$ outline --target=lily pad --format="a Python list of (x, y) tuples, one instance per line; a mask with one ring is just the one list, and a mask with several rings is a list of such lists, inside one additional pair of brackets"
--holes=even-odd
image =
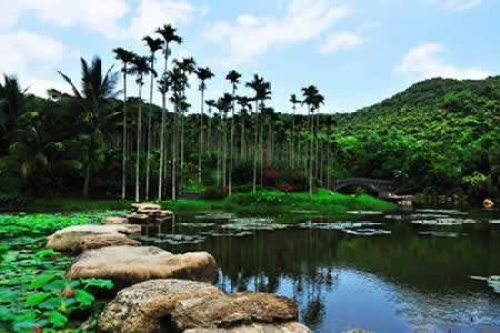
[(364, 236), (387, 235), (392, 233), (391, 232), (391, 231), (376, 229), (345, 229), (344, 232), (351, 235)]
[(230, 230), (245, 231), (261, 230), (270, 231), (279, 230), (287, 228), (287, 225), (275, 223), (273, 223), (273, 220), (269, 218), (236, 218), (231, 220), (229, 224), (226, 224), (221, 227), (224, 229)]
[(217, 224), (215, 223), (178, 223), (175, 225), (188, 228), (208, 228), (213, 227)]
[(431, 231), (428, 231), (424, 232), (419, 232), (420, 235), (424, 235), (440, 237), (456, 238), (458, 237), (467, 235), (468, 234), (453, 232), (443, 232)]
[(404, 216), (402, 215), (385, 215), (384, 218), (390, 220), (395, 220), (400, 221), (404, 220)]
[(198, 215), (194, 217), (198, 219), (215, 220), (229, 220), (234, 218), (236, 216), (235, 215), (231, 213), (217, 212), (207, 212)]
[(383, 212), (373, 211), (348, 211), (347, 214), (358, 215), (381, 215), (382, 213)]
[(363, 228), (366, 227), (378, 226), (382, 225), (381, 223), (369, 222), (347, 222), (325, 223), (317, 223), (307, 222), (299, 224), (299, 227), (307, 229), (311, 229), (332, 230), (337, 230), (341, 231), (349, 229)]
[(197, 244), (203, 242), (207, 238), (200, 236), (194, 235), (172, 234), (170, 235), (164, 235), (160, 237), (143, 236), (139, 238), (142, 241), (150, 243), (161, 244), (179, 245), (182, 244)]
[(419, 209), (415, 211), (418, 213), (425, 213), (438, 214), (457, 215), (467, 215), (468, 213), (457, 210), (449, 209)]
[(423, 225), (438, 226), (456, 226), (466, 224), (473, 224), (478, 222), (478, 221), (470, 219), (466, 219), (446, 218), (441, 218), (443, 219), (429, 220), (419, 220), (413, 221), (410, 223), (415, 224)]
[(217, 237), (239, 237), (252, 236), (253, 234), (254, 233), (250, 231), (234, 232), (219, 232), (213, 231), (215, 232), (204, 232), (203, 234), (208, 236)]

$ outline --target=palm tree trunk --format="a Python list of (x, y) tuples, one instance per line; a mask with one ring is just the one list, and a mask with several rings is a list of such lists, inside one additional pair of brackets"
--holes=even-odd
[(139, 106), (137, 124), (137, 131), (136, 154), (136, 160), (135, 181), (135, 201), (139, 203), (140, 197), (140, 154), (141, 146), (142, 124), (142, 78), (141, 76), (139, 86)]
[(203, 146), (204, 141), (203, 140), (203, 127), (204, 107), (204, 90), (202, 86), (201, 93), (201, 100), (200, 129), (200, 137), (199, 158), (198, 165), (199, 179), (199, 183), (201, 186), (202, 182), (202, 156), (204, 147)]
[(175, 109), (173, 116), (172, 125), (172, 181), (171, 179), (172, 186), (172, 190), (171, 197), (174, 202), (176, 199), (176, 194), (177, 186), (176, 182), (177, 178), (176, 172), (177, 154), (177, 147), (178, 149), (177, 140), (177, 134), (176, 136), (177, 128), (177, 108), (178, 106), (176, 104)]
[(122, 192), (121, 197), (124, 201), (126, 197), (126, 166), (127, 156), (126, 152), (127, 148), (127, 79), (127, 67), (128, 66), (124, 65), (123, 72), (123, 79), (124, 91), (123, 104), (124, 102), (123, 111), (123, 122), (122, 155)]
[[(145, 199), (149, 201), (150, 181), (150, 173), (151, 159), (152, 137), (152, 123), (153, 97), (154, 81), (154, 77), (153, 73), (150, 73), (150, 94), (148, 118), (148, 122), (147, 145), (147, 153), (146, 176), (146, 180)], [(151, 67), (154, 72), (154, 63), (155, 59), (153, 54), (151, 58)]]
[(163, 166), (164, 160), (163, 156), (164, 150), (165, 132), (166, 104), (166, 95), (164, 92), (162, 95), (162, 108), (161, 123), (160, 146), (160, 162), (159, 171), (158, 194), (158, 200), (160, 201), (162, 200)]
[(240, 162), (243, 162), (244, 160), (245, 142), (244, 136), (245, 130), (245, 121), (243, 113), (241, 113), (241, 129), (240, 148)]
[[(254, 123), (256, 124), (255, 128), (254, 129), (254, 144), (253, 165), (253, 193), (256, 193), (257, 173), (257, 163), (258, 143), (258, 129), (257, 118)], [(258, 102), (256, 99), (256, 108), (255, 106), (256, 114), (255, 114), (258, 118)]]
[(312, 176), (313, 172), (313, 156), (314, 152), (313, 147), (314, 138), (313, 133), (314, 120), (312, 117), (312, 113), (311, 106), (309, 106), (310, 129), (310, 143), (309, 162), (310, 160), (309, 167), (309, 194), (312, 199), (313, 191), (313, 180)]
[(234, 133), (234, 114), (235, 102), (234, 103), (235, 98), (236, 88), (233, 84), (232, 99), (231, 119), (230, 138), (230, 153), (229, 174), (229, 183), (228, 194), (230, 198), (232, 194), (232, 177), (233, 161), (234, 145), (233, 147)]
[(225, 191), (227, 184), (227, 112), (223, 111), (223, 138), (222, 142), (223, 146), (222, 151), (222, 185)]

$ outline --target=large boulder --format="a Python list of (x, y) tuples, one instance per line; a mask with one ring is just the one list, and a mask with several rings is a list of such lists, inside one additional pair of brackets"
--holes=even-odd
[(134, 285), (119, 292), (115, 298), (104, 309), (99, 318), (99, 331), (109, 333), (115, 332), (128, 333), (136, 332), (153, 333), (160, 332), (160, 327), (167, 331), (197, 333), (214, 332), (251, 333), (255, 332), (284, 333), (307, 333), (311, 331), (296, 322), (298, 315), (298, 307), (294, 301), (286, 298), (270, 294), (256, 293), (225, 294), (219, 289), (209, 284), (180, 280), (154, 280)]
[(83, 252), (80, 256), (75, 259), (66, 276), (71, 279), (90, 278), (112, 279), (116, 285), (122, 287), (149, 280), (156, 279), (174, 278), (206, 282), (214, 282), (218, 275), (218, 267), (215, 260), (208, 252), (198, 252), (179, 254), (173, 254), (156, 247), (112, 246)]
[(131, 206), (133, 211), (135, 211), (139, 213), (142, 213), (149, 214), (149, 213), (161, 211), (161, 206), (157, 204), (151, 203), (133, 203)]
[(46, 247), (59, 251), (70, 251), (77, 249), (82, 239), (86, 237), (107, 234), (123, 234), (127, 235), (141, 232), (141, 227), (136, 225), (124, 224), (122, 225), (79, 225), (65, 228), (56, 232), (48, 237)]

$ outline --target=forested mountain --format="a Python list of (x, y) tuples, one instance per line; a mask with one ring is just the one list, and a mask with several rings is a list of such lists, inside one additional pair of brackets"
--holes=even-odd
[(461, 81), (445, 79), (432, 79), (415, 84), (407, 90), (377, 104), (354, 113), (337, 115), (338, 126), (335, 136), (341, 152), (337, 160), (340, 164), (339, 172), (346, 174), (379, 178), (388, 178), (392, 176), (399, 180), (403, 191), (456, 192), (463, 190), (484, 192), (476, 195), (486, 195), (487, 190), (497, 195), (500, 160), (500, 77), (492, 77), (485, 80), (475, 81)]

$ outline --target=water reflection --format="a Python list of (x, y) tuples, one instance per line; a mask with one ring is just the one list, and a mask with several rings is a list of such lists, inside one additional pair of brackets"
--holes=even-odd
[[(211, 213), (208, 217), (189, 215), (176, 216), (170, 223), (145, 228), (144, 235), (151, 243), (173, 252), (208, 251), (213, 254), (221, 268), (218, 285), (227, 292), (250, 291), (274, 292), (293, 298), (299, 302), (301, 321), (319, 333), (342, 332), (354, 328), (362, 328), (376, 332), (500, 332), (500, 296), (483, 283), (471, 280), (470, 275), (488, 276), (500, 274), (500, 225), (488, 222), (500, 218), (492, 213), (470, 213), (442, 211), (438, 212), (425, 211), (414, 214), (435, 214), (433, 218), (426, 216), (426, 220), (448, 219), (473, 220), (477, 223), (449, 223), (445, 226), (413, 224), (411, 214), (394, 214), (387, 216), (369, 215), (370, 228), (390, 231), (390, 234), (363, 236), (346, 233), (339, 227), (303, 228), (303, 223), (321, 223), (326, 226), (330, 221), (326, 218), (310, 218), (305, 216), (297, 220), (298, 226), (284, 229), (270, 226), (257, 228), (263, 220), (249, 221), (249, 227), (226, 227), (234, 215)], [(354, 214), (349, 225), (368, 219), (361, 214)], [(461, 237), (444, 237), (449, 234), (457, 234)], [(238, 226), (245, 222), (237, 219)]]

